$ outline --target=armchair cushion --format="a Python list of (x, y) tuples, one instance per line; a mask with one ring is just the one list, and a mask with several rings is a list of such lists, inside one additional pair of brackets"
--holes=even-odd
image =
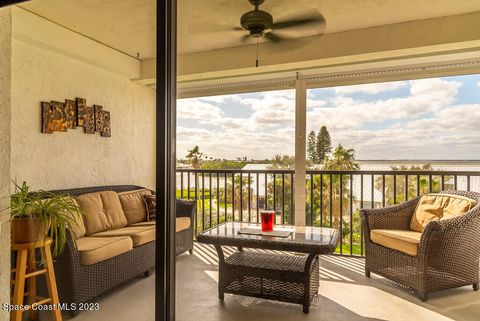
[(429, 222), (459, 216), (464, 214), (474, 207), (478, 203), (474, 200), (460, 195), (440, 194), (428, 194), (421, 197), (413, 214), (410, 223), (410, 229), (421, 233)]
[(189, 217), (177, 217), (176, 220), (176, 231), (177, 233), (184, 230), (189, 228), (191, 224), (191, 221)]
[(370, 238), (372, 242), (385, 247), (402, 252), (408, 255), (413, 256), (417, 256), (418, 248), (421, 236), (421, 233), (415, 231), (397, 230), (375, 229), (370, 231)]

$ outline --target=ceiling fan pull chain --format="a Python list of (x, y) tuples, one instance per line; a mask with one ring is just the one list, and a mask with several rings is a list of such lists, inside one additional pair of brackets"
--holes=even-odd
[(259, 67), (259, 61), (258, 57), (259, 47), (259, 40), (257, 37), (256, 42), (256, 67)]

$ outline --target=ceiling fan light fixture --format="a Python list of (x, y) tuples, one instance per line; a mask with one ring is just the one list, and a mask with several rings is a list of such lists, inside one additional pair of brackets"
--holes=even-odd
[(273, 24), (273, 17), (268, 13), (264, 11), (260, 10), (252, 10), (242, 15), (240, 21), (241, 26), (246, 30), (250, 31), (251, 36), (257, 38), (262, 36), (265, 29), (270, 29)]
[(319, 31), (319, 34), (322, 34), (326, 24), (324, 17), (316, 10), (313, 16), (310, 11), (309, 14), (284, 21), (279, 21), (273, 22), (273, 18), (271, 14), (265, 11), (259, 9), (259, 6), (264, 3), (265, 0), (248, 0), (251, 4), (255, 6), (255, 9), (247, 12), (242, 15), (240, 19), (241, 28), (235, 28), (235, 30), (244, 30), (250, 32), (242, 37), (241, 41), (245, 42), (250, 38), (258, 39), (264, 37), (269, 40), (276, 43), (280, 42), (285, 39), (277, 34), (276, 33), (277, 30), (281, 30), (302, 27), (313, 27), (317, 28), (321, 27), (322, 31)]
[(251, 27), (249, 31), (250, 31), (250, 36), (253, 38), (259, 38), (263, 37), (264, 33), (264, 28), (263, 26), (259, 26), (257, 27)]

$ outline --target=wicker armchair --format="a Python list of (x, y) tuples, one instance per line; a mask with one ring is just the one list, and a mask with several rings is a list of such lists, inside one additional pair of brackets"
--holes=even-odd
[(438, 290), (463, 286), (472, 285), (475, 291), (479, 291), (480, 227), (480, 193), (461, 191), (449, 191), (445, 193), (468, 197), (479, 202), (472, 209), (462, 216), (430, 222), (425, 228), (421, 235), (417, 255), (413, 256), (373, 243), (370, 236), (372, 229), (409, 230), (411, 217), (415, 211), (419, 197), (399, 205), (378, 209), (361, 209), (361, 216), (366, 245), (365, 275), (370, 278), (370, 271), (414, 289), (421, 300), (427, 300), (428, 293)]

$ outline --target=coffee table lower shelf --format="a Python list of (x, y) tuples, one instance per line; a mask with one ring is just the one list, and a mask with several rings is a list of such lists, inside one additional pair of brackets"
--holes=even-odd
[(317, 254), (297, 255), (257, 252), (245, 250), (236, 252), (225, 259), (221, 246), (215, 246), (219, 256), (219, 298), (223, 300), (225, 293), (261, 298), (299, 304), (303, 305), (303, 312), (308, 313), (311, 302), (318, 290), (319, 284), (319, 260)]

